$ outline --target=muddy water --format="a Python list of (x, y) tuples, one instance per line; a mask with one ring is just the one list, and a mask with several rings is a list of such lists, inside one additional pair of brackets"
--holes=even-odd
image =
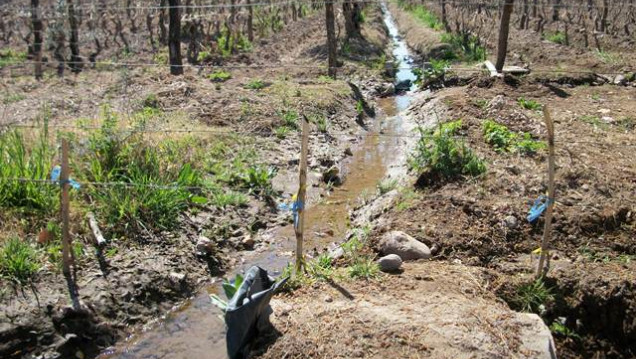
[[(410, 105), (411, 96), (408, 92), (390, 98), (380, 99), (378, 103), (382, 113), (363, 138), (350, 160), (344, 164), (347, 170), (344, 184), (334, 189), (330, 195), (308, 204), (305, 217), (305, 248), (307, 252), (322, 251), (330, 245), (343, 239), (348, 228), (349, 211), (364, 197), (375, 193), (378, 182), (387, 176), (397, 175), (403, 167), (406, 144), (403, 138), (393, 135), (407, 132), (411, 126), (403, 123), (400, 113)], [(201, 358), (219, 359), (226, 358), (225, 339), (225, 328), (220, 311), (211, 304), (208, 295), (220, 289), (217, 284), (192, 299), (185, 305), (150, 325), (143, 331), (121, 344), (102, 353), (98, 358), (141, 359), (168, 358), (182, 359)], [(289, 225), (266, 232), (261, 239), (270, 244), (256, 251), (242, 254), (234, 272), (241, 272), (254, 265), (258, 265), (277, 275), (291, 261), (295, 243), (293, 227)], [(411, 59), (406, 45), (399, 35), (397, 28), (387, 8), (383, 5), (384, 20), (394, 44), (393, 53), (395, 59), (400, 60), (400, 65), (395, 81), (415, 80), (415, 76), (410, 69)], [(392, 134), (383, 136), (383, 132)]]

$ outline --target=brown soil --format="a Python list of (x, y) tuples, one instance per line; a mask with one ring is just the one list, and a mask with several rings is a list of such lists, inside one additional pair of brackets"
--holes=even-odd
[(254, 357), (263, 358), (381, 358), (398, 356), (402, 358), (511, 358), (535, 358), (537, 353), (527, 348), (520, 338), (520, 333), (526, 330), (524, 316), (511, 311), (487, 290), (488, 278), (481, 269), (433, 262), (405, 263), (403, 274), (383, 276), (380, 280), (369, 281), (333, 281), (298, 290), (292, 297), (280, 296), (271, 303), (275, 314), (272, 322), (278, 334), (264, 343), (263, 353), (256, 353)]

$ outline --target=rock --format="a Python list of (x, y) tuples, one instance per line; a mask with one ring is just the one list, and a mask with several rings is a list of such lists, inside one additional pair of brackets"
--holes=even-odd
[(504, 222), (505, 226), (510, 229), (516, 229), (518, 226), (518, 220), (515, 216), (511, 215), (505, 217)]
[(625, 76), (621, 74), (620, 74), (616, 76), (613, 81), (613, 84), (618, 85), (625, 85), (627, 82), (627, 80)]
[(395, 85), (395, 91), (406, 91), (410, 90), (412, 84), (411, 80), (407, 79), (399, 82)]
[(348, 147), (344, 150), (344, 154), (347, 156), (353, 156), (353, 153), (350, 147)]
[(345, 255), (344, 250), (342, 247), (338, 246), (338, 247), (334, 249), (329, 251), (328, 255), (331, 259), (335, 260)]
[(169, 275), (171, 281), (175, 282), (176, 283), (180, 283), (185, 280), (186, 276), (186, 274), (184, 273), (171, 272)]
[(197, 241), (196, 248), (197, 254), (202, 255), (209, 255), (213, 252), (215, 245), (213, 241), (208, 238), (204, 236), (200, 236)]
[(243, 246), (250, 249), (254, 247), (255, 243), (255, 241), (250, 234), (248, 234), (243, 238), (241, 242)]
[(400, 256), (396, 254), (390, 254), (383, 257), (382, 257), (378, 260), (378, 264), (381, 270), (385, 272), (391, 272), (396, 271), (400, 268), (402, 264), (402, 260)]
[(395, 92), (395, 86), (391, 83), (381, 83), (383, 84), (379, 84), (374, 88), (377, 94), (381, 97), (389, 96), (394, 94)]
[(383, 255), (394, 254), (400, 256), (402, 260), (408, 261), (406, 260), (426, 259), (431, 258), (432, 254), (428, 246), (405, 233), (400, 231), (394, 231), (384, 234), (379, 243), (380, 251)]
[(340, 176), (340, 171), (339, 167), (335, 166), (333, 166), (326, 170), (323, 174), (323, 180), (326, 184), (330, 182), (336, 185), (338, 185), (342, 183), (342, 179)]
[(532, 358), (545, 359), (556, 359), (556, 352), (554, 340), (550, 331), (541, 318), (537, 314), (529, 313), (516, 313), (516, 320), (519, 325), (520, 331), (519, 336), (521, 340), (521, 348), (528, 352), (535, 353)]
[(505, 100), (504, 96), (500, 95), (497, 95), (490, 101), (487, 107), (488, 110), (501, 110), (505, 105)]
[(333, 298), (329, 295), (327, 295), (324, 297), (324, 301), (328, 303), (333, 302)]

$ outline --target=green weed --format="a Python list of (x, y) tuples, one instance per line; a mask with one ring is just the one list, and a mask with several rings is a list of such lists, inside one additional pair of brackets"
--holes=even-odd
[(443, 55), (443, 59), (448, 60), (457, 60), (470, 63), (481, 62), (487, 59), (487, 51), (485, 47), (481, 45), (481, 43), (478, 37), (473, 35), (463, 34), (445, 33), (441, 35), (441, 41), (451, 45), (452, 50), (451, 52), (447, 52)]
[(486, 143), (490, 144), (497, 152), (507, 152), (516, 151), (524, 155), (532, 155), (548, 147), (544, 142), (534, 140), (530, 133), (522, 133), (521, 135), (510, 130), (504, 125), (498, 123), (492, 120), (486, 120), (483, 124), (483, 132)]
[(461, 119), (444, 124), (440, 124), (436, 131), (419, 129), (421, 136), (417, 144), (416, 150), (409, 160), (409, 167), (420, 174), (427, 172), (434, 177), (445, 179), (453, 179), (461, 175), (476, 176), (486, 172), (486, 167), (483, 161), (474, 154), (472, 150), (461, 141), (455, 138), (455, 134), (461, 126)]
[[(242, 284), (244, 279), (241, 274), (237, 274), (234, 280), (230, 282), (226, 279), (223, 280), (222, 286), (225, 296), (230, 300), (235, 294), (238, 290)], [(213, 304), (221, 309), (221, 310), (226, 311), (228, 306), (228, 302), (222, 299), (216, 294), (211, 294), (210, 298)]]
[(405, 5), (406, 10), (412, 14), (415, 18), (429, 28), (438, 31), (443, 30), (444, 26), (442, 22), (430, 11), (421, 5)]
[(153, 145), (138, 133), (131, 134), (118, 130), (116, 116), (106, 107), (103, 113), (104, 120), (101, 128), (90, 135), (87, 148), (83, 153), (81, 160), (85, 167), (81, 171), (90, 182), (108, 182), (117, 184), (106, 186), (89, 186), (88, 191), (95, 202), (100, 216), (107, 224), (106, 230), (115, 235), (172, 229), (178, 224), (177, 218), (189, 205), (193, 195), (187, 187), (202, 186), (203, 182), (200, 174), (183, 154), (189, 143), (185, 143), (181, 146), (176, 142), (167, 142), (162, 146)]
[(285, 126), (280, 126), (276, 128), (275, 127), (274, 133), (277, 138), (281, 139), (285, 139), (289, 134), (292, 130), (289, 127)]
[(528, 100), (522, 97), (521, 96), (518, 100), (518, 104), (523, 108), (529, 110), (538, 111), (536, 110), (541, 110), (542, 106), (542, 105), (537, 102), (533, 100)]
[(359, 115), (357, 116), (362, 116), (364, 113), (364, 103), (362, 100), (358, 100), (356, 103), (356, 113)]
[(277, 175), (277, 170), (275, 167), (257, 166), (250, 166), (247, 170), (241, 177), (243, 184), (243, 186), (253, 193), (264, 195), (269, 195), (273, 194), (272, 183), (272, 179)]
[(557, 335), (560, 336), (575, 339), (580, 339), (581, 337), (576, 332), (565, 325), (558, 321), (554, 321), (549, 327), (552, 333)]
[(348, 268), (348, 273), (351, 278), (371, 279), (377, 277), (379, 273), (379, 266), (372, 257), (366, 256), (360, 256), (355, 258)]
[(332, 264), (332, 260), (327, 253), (324, 253), (312, 260), (307, 262), (305, 266), (307, 274), (313, 278), (320, 280), (327, 280), (331, 278), (334, 270)]
[(24, 100), (26, 97), (25, 95), (21, 94), (11, 94), (4, 97), (2, 101), (4, 105), (6, 105)]
[[(53, 166), (54, 150), (49, 146), (48, 127), (45, 123), (37, 138), (33, 141), (26, 140), (18, 130), (9, 131), (0, 134), (0, 207), (9, 208), (16, 208), (26, 212), (34, 212), (42, 214), (53, 214), (57, 208), (59, 200), (59, 187), (39, 182), (47, 180)], [(18, 181), (21, 177), (24, 181)]]
[(296, 130), (299, 129), (299, 116), (297, 112), (293, 110), (280, 110), (282, 111), (278, 111), (278, 115), (280, 116), (283, 121), (284, 126), (288, 127), (288, 128)]
[(433, 87), (438, 86), (443, 83), (446, 72), (449, 67), (450, 62), (446, 60), (441, 60), (431, 59), (430, 67), (424, 69), (418, 68), (414, 68), (413, 71), (416, 77), (415, 84), (416, 84), (423, 88)]
[(566, 42), (566, 37), (565, 33), (558, 31), (557, 31), (553, 33), (552, 32), (548, 32), (544, 33), (544, 38), (549, 41), (558, 44), (562, 44), (563, 46)]
[(603, 62), (607, 64), (614, 65), (618, 64), (622, 61), (621, 60), (620, 56), (614, 53), (603, 51), (596, 49), (596, 54)]
[(266, 86), (264, 82), (260, 79), (251, 79), (246, 85), (245, 83), (245, 88), (254, 90), (258, 90), (262, 89)]
[(381, 195), (385, 194), (395, 189), (396, 188), (398, 183), (396, 179), (385, 179), (387, 180), (383, 180), (378, 183), (377, 187)]
[(34, 248), (24, 241), (14, 237), (7, 240), (0, 249), (0, 275), (5, 278), (17, 284), (24, 285), (31, 281), (40, 268), (37, 258), (37, 254)]
[(516, 291), (510, 302), (514, 310), (526, 312), (540, 313), (541, 307), (554, 299), (554, 297), (550, 288), (546, 286), (542, 279), (536, 279), (536, 280), (519, 285), (516, 289)]
[(326, 117), (319, 114), (314, 114), (316, 115), (311, 115), (309, 116), (309, 120), (310, 122), (315, 124), (317, 128), (318, 131), (322, 133), (326, 133), (328, 130), (328, 121)]
[(208, 79), (209, 79), (214, 82), (224, 82), (232, 78), (232, 76), (229, 72), (221, 70), (218, 70), (208, 75)]
[(23, 63), (27, 58), (26, 52), (21, 52), (10, 49), (0, 50), (0, 68), (7, 66), (19, 64)]
[(212, 204), (217, 207), (221, 208), (225, 208), (229, 206), (239, 207), (244, 206), (248, 203), (248, 197), (244, 194), (239, 192), (231, 191), (227, 191), (225, 192), (220, 192), (212, 195)]
[(584, 115), (579, 117), (579, 120), (594, 126), (602, 129), (606, 129), (608, 127), (607, 124), (602, 121), (601, 121), (600, 117), (593, 115)]

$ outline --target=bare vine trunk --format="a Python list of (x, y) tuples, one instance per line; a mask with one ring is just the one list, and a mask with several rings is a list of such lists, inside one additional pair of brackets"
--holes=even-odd
[(334, 9), (333, 2), (326, 2), (325, 6), (326, 12), (326, 23), (327, 37), (328, 59), (328, 75), (333, 78), (337, 77), (336, 76), (337, 64), (337, 48), (335, 32), (335, 22)]
[(169, 50), (170, 70), (172, 75), (183, 75), (183, 70), (180, 46), (181, 40), (181, 36), (180, 32), (181, 28), (179, 0), (169, 0), (169, 41)]
[(43, 28), (43, 24), (40, 15), (39, 0), (31, 0), (31, 17), (34, 36), (33, 49), (33, 53), (35, 64), (34, 66), (35, 78), (39, 80), (42, 79), (42, 48), (43, 38), (42, 34)]
[(506, 57), (508, 44), (509, 28), (510, 20), (514, 4), (514, 0), (505, 0), (504, 4), (501, 18), (499, 34), (498, 43), (498, 51), (496, 67), (497, 72), (501, 73), (503, 69)]
[(168, 32), (165, 24), (166, 20), (166, 1), (168, 0), (161, 0), (160, 3), (159, 26), (159, 41), (160, 45), (164, 46), (167, 45)]
[(80, 56), (79, 44), (78, 35), (78, 23), (74, 5), (74, 0), (68, 0), (68, 13), (70, 29), (70, 40), (69, 45), (71, 53), (71, 57), (70, 59), (72, 72), (77, 73), (81, 72), (82, 66), (82, 60)]

